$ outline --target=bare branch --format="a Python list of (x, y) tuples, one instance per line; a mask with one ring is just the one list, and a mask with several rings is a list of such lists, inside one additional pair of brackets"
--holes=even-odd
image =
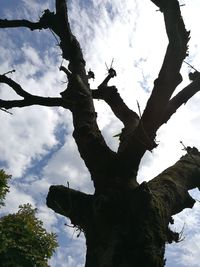
[(38, 105), (52, 107), (62, 107), (70, 109), (70, 104), (72, 103), (68, 103), (61, 98), (40, 97), (40, 96), (31, 95), (31, 97), (20, 100), (4, 100), (0, 99), (0, 107), (2, 108), (9, 109), (19, 107), (19, 108), (24, 107), (35, 105)]
[(187, 54), (187, 44), (189, 40), (189, 32), (187, 32), (182, 18), (178, 1), (176, 0), (163, 1), (159, 0), (153, 0), (153, 2), (160, 8), (164, 15), (166, 31), (168, 36), (169, 42), (163, 63), (158, 77), (155, 81), (153, 90), (149, 99), (138, 126), (126, 142), (126, 147), (119, 146), (119, 154), (121, 161), (125, 163), (123, 168), (129, 169), (129, 173), (133, 173), (133, 169), (135, 169), (135, 173), (137, 173), (140, 161), (147, 149), (148, 150), (153, 150), (157, 145), (155, 141), (156, 133), (160, 125), (172, 94), (178, 85), (183, 80), (179, 72), (183, 61)]
[[(57, 213), (70, 218), (71, 222), (76, 226), (80, 226), (83, 228), (89, 222), (91, 214), (92, 208), (92, 203), (93, 197), (92, 195), (88, 195), (79, 191), (77, 191), (61, 185), (54, 185), (49, 188), (49, 192), (47, 198), (47, 206), (52, 209)], [(86, 209), (87, 206), (87, 211)], [(85, 215), (87, 214), (88, 216)]]
[(60, 69), (60, 71), (63, 71), (67, 76), (69, 80), (72, 74), (68, 69), (63, 66), (61, 66)]
[(64, 25), (68, 24), (67, 27), (69, 27), (68, 16), (66, 1), (67, 0), (56, 0), (55, 3), (57, 17), (58, 15), (65, 23)]
[(156, 134), (157, 129), (158, 129), (164, 113), (172, 94), (176, 88), (178, 84), (183, 80), (179, 72), (184, 59), (187, 55), (187, 51), (188, 47), (187, 44), (189, 40), (189, 32), (186, 31), (184, 23), (181, 14), (179, 4), (177, 0), (171, 0), (169, 1), (152, 1), (160, 7), (164, 15), (166, 29), (169, 41), (165, 57), (158, 77), (155, 81), (154, 87), (143, 114), (142, 119), (145, 129), (150, 136)]
[(23, 90), (21, 86), (10, 78), (8, 78), (8, 77), (4, 75), (0, 75), (0, 83), (4, 83), (8, 85), (20, 96), (25, 98), (29, 98), (31, 95), (27, 92)]
[(168, 104), (162, 120), (161, 121), (160, 126), (168, 121), (172, 115), (176, 112), (179, 107), (184, 104), (194, 95), (198, 92), (200, 91), (200, 77), (180, 91), (179, 93), (170, 100)]
[(14, 115), (12, 113), (3, 108), (0, 108), (0, 110), (11, 115)]
[(68, 77), (69, 81), (67, 90), (61, 93), (64, 100), (65, 99), (72, 100), (74, 104), (72, 109), (71, 109), (73, 117), (74, 131), (73, 136), (77, 144), (79, 152), (90, 172), (94, 182), (95, 190), (99, 192), (106, 189), (115, 175), (111, 175), (111, 170), (115, 164), (116, 156), (114, 152), (108, 148), (96, 122), (96, 113), (94, 107), (92, 95), (88, 83), (88, 77), (85, 68), (85, 62), (80, 45), (75, 36), (72, 34), (68, 18), (66, 0), (56, 0), (56, 23), (51, 26), (51, 28), (59, 37), (61, 41), (60, 46), (63, 53), (63, 58), (70, 61), (68, 68), (72, 75), (65, 71)]
[(103, 137), (98, 127), (96, 120), (97, 115), (95, 111), (91, 92), (82, 80), (79, 75), (72, 74), (69, 80), (68, 87), (62, 94), (63, 99), (73, 102), (71, 110), (73, 115), (73, 119), (74, 131), (73, 136), (77, 144), (79, 152), (91, 174), (91, 176), (94, 182), (94, 185), (97, 191), (101, 191), (108, 188), (108, 183), (111, 184), (110, 180), (111, 181), (114, 175), (111, 175), (113, 166), (115, 163), (116, 158), (116, 154), (107, 146)]
[[(114, 86), (108, 86), (108, 82), (117, 75), (115, 70), (111, 67), (108, 70), (108, 74), (107, 76), (100, 85), (99, 85), (97, 90), (91, 90), (93, 99), (101, 99), (105, 101), (110, 107), (117, 118), (124, 124), (124, 128), (122, 134), (120, 134), (120, 140), (123, 141), (130, 132), (133, 132), (137, 126), (139, 122), (139, 116), (126, 105), (118, 92), (117, 88)], [(112, 67), (112, 62), (111, 65)]]
[(92, 90), (92, 95), (93, 99), (101, 99), (105, 101), (110, 107), (115, 115), (119, 120), (121, 120), (125, 127), (131, 128), (132, 126), (132, 132), (134, 129), (134, 124), (136, 128), (139, 121), (139, 116), (126, 105), (118, 92), (117, 88), (114, 86), (109, 86), (105, 87), (100, 87), (100, 88), (96, 90)]
[(24, 27), (29, 28), (31, 30), (40, 30), (44, 28), (44, 25), (40, 22), (33, 22), (26, 20), (11, 20), (3, 19), (5, 20), (0, 19), (0, 28), (9, 28)]
[(65, 100), (65, 101), (61, 98), (51, 97), (53, 98), (48, 97), (44, 97), (33, 95), (25, 91), (20, 85), (10, 78), (4, 75), (0, 75), (0, 83), (4, 83), (11, 87), (18, 95), (24, 98), (23, 100), (0, 100), (0, 107), (3, 108), (8, 109), (16, 107), (24, 107), (33, 105), (52, 106), (60, 106), (71, 109), (70, 108), (71, 104), (70, 102)]
[(159, 197), (162, 202), (163, 207), (163, 211), (168, 212), (168, 216), (171, 216), (180, 212), (186, 208), (192, 208), (195, 202), (187, 191), (196, 188), (200, 188), (200, 154), (198, 150), (194, 148), (187, 147), (187, 154), (184, 156), (172, 166), (167, 169), (150, 181), (148, 183), (151, 190)]

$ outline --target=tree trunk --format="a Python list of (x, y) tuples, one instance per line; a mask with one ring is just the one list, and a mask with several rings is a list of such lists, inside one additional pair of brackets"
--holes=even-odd
[[(123, 192), (112, 192), (109, 194), (95, 196), (83, 195), (80, 198), (79, 192), (62, 187), (51, 186), (47, 201), (47, 205), (52, 208), (57, 212), (69, 217), (74, 225), (81, 229), (85, 233), (87, 250), (85, 267), (132, 267), (136, 266), (147, 267), (159, 267), (164, 266), (164, 249), (167, 236), (169, 231), (165, 221), (164, 222), (160, 211), (159, 203), (150, 191), (147, 184), (143, 183), (141, 186), (134, 190), (128, 189)], [(65, 210), (56, 210), (55, 205), (52, 207), (53, 198), (58, 201), (58, 194), (65, 203)], [(73, 210), (66, 212), (66, 204), (67, 200), (74, 206)], [(59, 203), (59, 209), (63, 205)], [(162, 225), (164, 227), (157, 227)], [(76, 198), (79, 195), (79, 199)]]
[(56, 212), (61, 214), (70, 218), (72, 223), (85, 233), (87, 250), (85, 267), (161, 267), (165, 265), (164, 253), (166, 243), (179, 242), (179, 234), (171, 231), (168, 224), (173, 222), (172, 216), (186, 208), (192, 208), (195, 202), (189, 194), (188, 190), (200, 186), (200, 154), (197, 149), (188, 147), (186, 155), (181, 158), (178, 162), (150, 181), (148, 183), (144, 182), (139, 186), (135, 188), (124, 188), (121, 190), (109, 190), (103, 194), (88, 195), (63, 186), (51, 186), (47, 199), (47, 205)]
[(156, 201), (156, 199), (152, 198), (150, 191), (148, 191), (148, 187), (144, 184), (139, 188), (133, 191), (126, 191), (122, 194), (118, 192), (108, 197), (98, 197), (93, 203), (93, 216), (91, 224), (85, 231), (87, 250), (85, 267), (91, 267), (95, 266), (100, 267), (132, 267), (136, 266), (147, 267), (159, 267), (164, 266), (164, 251), (167, 229), (166, 225), (162, 228), (157, 227), (163, 224), (162, 217), (158, 212), (158, 207)]

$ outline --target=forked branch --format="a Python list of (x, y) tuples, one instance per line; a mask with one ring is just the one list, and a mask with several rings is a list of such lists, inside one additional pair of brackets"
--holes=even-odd
[(139, 117), (136, 112), (135, 112), (128, 108), (128, 107), (124, 102), (119, 93), (117, 88), (114, 86), (108, 86), (108, 83), (110, 79), (116, 76), (116, 71), (112, 68), (111, 67), (108, 71), (108, 75), (98, 87), (99, 88), (95, 90), (91, 90), (93, 99), (101, 99), (105, 101), (110, 107), (115, 115), (124, 125), (124, 127), (132, 131), (134, 131), (134, 130), (138, 124), (139, 120)]
[(147, 133), (151, 136), (155, 136), (158, 129), (164, 113), (167, 106), (172, 95), (176, 88), (182, 80), (180, 73), (180, 69), (182, 65), (183, 61), (187, 55), (189, 37), (189, 33), (186, 29), (182, 18), (179, 4), (177, 0), (171, 0), (167, 1), (152, 1), (160, 4), (159, 6), (164, 15), (165, 25), (168, 38), (169, 42), (164, 60), (158, 77), (155, 81), (153, 90), (151, 95), (148, 101), (142, 117), (143, 124)]
[(167, 106), (162, 120), (160, 125), (167, 122), (170, 118), (178, 109), (181, 105), (186, 104), (187, 101), (198, 92), (200, 91), (200, 78), (197, 78), (197, 79), (183, 89), (172, 98), (169, 102)]
[(0, 75), (0, 83), (2, 83), (6, 84), (13, 89), (16, 93), (18, 95), (24, 99), (16, 100), (4, 100), (0, 99), (0, 107), (3, 108), (8, 109), (18, 107), (24, 107), (33, 105), (50, 106), (48, 107), (59, 106), (71, 109), (70, 108), (70, 102), (63, 101), (63, 99), (62, 98), (52, 97), (53, 98), (33, 95), (24, 90), (20, 85), (10, 78), (9, 78), (5, 75)]
[(186, 29), (182, 18), (179, 3), (177, 0), (170, 0), (168, 1), (158, 0), (151, 1), (158, 6), (163, 13), (165, 22), (165, 26), (169, 42), (161, 69), (158, 78), (155, 80), (153, 89), (141, 118), (140, 123), (128, 141), (126, 147), (119, 147), (120, 156), (126, 164), (126, 168), (131, 168), (133, 165), (136, 173), (140, 162), (146, 150), (153, 150), (156, 146), (155, 139), (156, 133), (162, 122), (171, 97), (176, 88), (182, 80), (180, 73), (180, 69), (183, 61), (187, 55), (189, 37), (189, 33)]

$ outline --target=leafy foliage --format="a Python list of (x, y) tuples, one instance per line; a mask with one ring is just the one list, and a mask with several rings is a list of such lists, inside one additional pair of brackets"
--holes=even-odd
[(43, 227), (42, 221), (35, 217), (37, 209), (32, 208), (31, 204), (26, 204), (19, 207), (19, 211), (14, 214), (10, 214), (1, 218), (0, 219), (0, 267), (30, 267), (34, 266), (43, 267), (49, 266), (47, 262), (52, 255), (55, 249), (58, 245), (57, 243), (55, 234), (47, 232)]
[(0, 206), (3, 206), (4, 205), (4, 201), (6, 193), (9, 192), (9, 186), (7, 184), (9, 178), (10, 180), (11, 176), (12, 175), (7, 175), (3, 169), (1, 169), (0, 172)]

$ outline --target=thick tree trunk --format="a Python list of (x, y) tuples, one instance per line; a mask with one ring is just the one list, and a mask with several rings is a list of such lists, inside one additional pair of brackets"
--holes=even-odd
[(70, 218), (73, 224), (84, 232), (86, 239), (87, 250), (85, 267), (163, 267), (165, 264), (164, 254), (165, 250), (165, 243), (179, 242), (179, 234), (171, 231), (169, 228), (169, 223), (173, 223), (172, 215), (176, 214), (186, 208), (192, 208), (195, 202), (188, 193), (188, 190), (200, 186), (200, 154), (196, 148), (187, 148), (188, 153), (184, 156), (175, 164), (147, 183), (143, 183), (135, 189), (127, 188), (107, 192), (103, 194), (88, 195), (62, 186), (52, 186), (47, 197), (47, 205), (55, 211)]
[[(109, 194), (95, 196), (85, 195), (67, 188), (61, 187), (51, 187), (47, 201), (47, 205), (56, 211), (66, 216), (71, 218), (72, 223), (79, 228), (85, 233), (87, 250), (85, 267), (132, 267), (136, 266), (145, 267), (160, 267), (164, 265), (164, 251), (165, 243), (167, 238), (168, 230), (166, 223), (159, 212), (159, 201), (152, 196), (147, 184), (144, 184), (134, 190), (126, 190), (123, 192), (113, 192)], [(53, 206), (53, 197), (58, 201), (59, 195), (62, 203)], [(72, 211), (69, 205), (66, 212), (67, 203), (74, 205)], [(61, 208), (63, 203), (65, 206)], [(162, 225), (164, 227), (158, 227)]]
[[(91, 267), (95, 266), (100, 267), (132, 267), (136, 266), (147, 267), (159, 267), (164, 265), (164, 251), (166, 236), (167, 232), (162, 229), (159, 229), (159, 225), (163, 225), (162, 218), (159, 214), (156, 199), (151, 199), (151, 195), (146, 185), (145, 184), (133, 191), (127, 191), (122, 194), (115, 194), (107, 199), (102, 197), (97, 198), (94, 207), (93, 220), (90, 227), (88, 227), (85, 231), (87, 250), (85, 267)], [(167, 230), (166, 224), (164, 229)]]

